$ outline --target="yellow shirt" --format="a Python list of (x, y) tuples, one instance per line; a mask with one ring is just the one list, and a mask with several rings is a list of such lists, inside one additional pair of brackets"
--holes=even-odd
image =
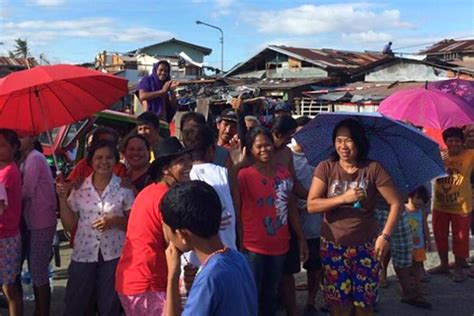
[(434, 209), (443, 212), (459, 214), (469, 214), (472, 210), (472, 190), (470, 177), (473, 170), (474, 160), (474, 150), (470, 149), (464, 151), (459, 155), (447, 158), (444, 163), (448, 176), (443, 178), (437, 179), (434, 186)]
[(150, 153), (150, 158), (149, 162), (152, 163), (155, 159), (154, 152), (151, 148)]

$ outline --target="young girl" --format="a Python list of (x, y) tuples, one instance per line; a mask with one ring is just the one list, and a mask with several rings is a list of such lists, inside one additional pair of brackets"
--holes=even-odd
[(70, 265), (68, 270), (69, 278), (66, 290), (64, 315), (84, 315), (87, 307), (93, 295), (97, 295), (98, 310), (100, 315), (120, 315), (120, 302), (115, 291), (115, 271), (124, 243), (128, 214), (134, 199), (133, 190), (121, 187), (121, 179), (113, 174), (113, 167), (117, 163), (119, 155), (114, 143), (106, 141), (98, 141), (91, 146), (87, 158), (94, 171), (91, 175), (87, 177), (79, 188), (72, 190), (68, 198), (67, 185), (58, 182), (57, 189), (59, 197), (61, 221), (65, 230), (70, 230), (77, 226), (76, 237)]
[(0, 214), (0, 284), (5, 295), (8, 301), (9, 315), (23, 315), (23, 301), (20, 292), (15, 283), (16, 278), (20, 272), (21, 250), (21, 240), (19, 227), (21, 214), (21, 195), (22, 191), (21, 182), (21, 174), (15, 162), (18, 157), (20, 142), (15, 132), (8, 129), (0, 129), (0, 181), (5, 187), (7, 195), (7, 204), (4, 209)]
[[(275, 150), (271, 133), (264, 128), (258, 127), (248, 132), (246, 142), (247, 153), (253, 156), (254, 164), (241, 170), (238, 175), (238, 181), (240, 192), (241, 209), (237, 213), (242, 250), (245, 254), (253, 272), (257, 286), (259, 304), (259, 308), (262, 315), (276, 315), (277, 297), (278, 286), (283, 270), (284, 261), (289, 248), (289, 241), (288, 218), (294, 227), (300, 227), (299, 219), (291, 192), (293, 187), (293, 178), (285, 166), (277, 165), (274, 161)], [(304, 244), (299, 249), (307, 249)], [(305, 243), (304, 237), (301, 242)]]
[(408, 202), (405, 206), (407, 213), (408, 221), (412, 231), (413, 241), (413, 260), (412, 267), (416, 282), (416, 288), (419, 289), (421, 284), (420, 283), (424, 275), (423, 263), (426, 259), (426, 249), (430, 248), (429, 229), (427, 222), (427, 215), (424, 209), (424, 207), (429, 200), (429, 194), (427, 190), (424, 186), (420, 186), (408, 195)]

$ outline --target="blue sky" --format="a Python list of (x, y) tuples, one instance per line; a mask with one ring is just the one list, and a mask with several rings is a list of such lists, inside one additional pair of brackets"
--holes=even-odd
[(426, 1), (398, 0), (370, 2), (362, 1), (304, 1), (262, 0), (256, 1), (234, 0), (144, 0), (140, 1), (118, 0), (0, 0), (0, 55), (5, 54), (13, 48), (15, 37), (27, 38), (32, 55), (37, 57), (43, 52), (52, 63), (75, 63), (93, 61), (96, 54), (102, 50), (124, 52), (174, 37), (213, 49), (213, 53), (204, 61), (211, 66), (220, 66), (220, 54), (219, 31), (195, 24), (196, 19), (222, 27), (225, 34), (225, 68), (228, 69), (238, 62), (245, 60), (269, 44), (321, 48), (332, 48), (352, 50), (381, 50), (385, 43), (391, 40), (395, 49), (404, 52), (417, 51), (443, 38), (474, 38), (474, 0), (437, 0)]

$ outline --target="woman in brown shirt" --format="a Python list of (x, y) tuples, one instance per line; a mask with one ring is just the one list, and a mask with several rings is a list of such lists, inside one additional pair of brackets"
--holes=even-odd
[[(335, 151), (333, 158), (322, 162), (316, 168), (308, 198), (308, 209), (310, 213), (322, 212), (324, 216), (321, 232), (321, 258), (323, 266), (323, 290), (325, 298), (331, 309), (331, 315), (351, 315), (355, 307), (356, 315), (372, 315), (378, 286), (380, 263), (389, 247), (390, 236), (399, 216), (402, 204), (400, 196), (389, 175), (379, 163), (367, 159), (369, 144), (363, 128), (356, 120), (349, 119), (339, 122), (333, 132), (333, 140)], [(380, 229), (374, 216), (375, 196), (378, 191), (390, 207), (390, 211), (386, 225)]]

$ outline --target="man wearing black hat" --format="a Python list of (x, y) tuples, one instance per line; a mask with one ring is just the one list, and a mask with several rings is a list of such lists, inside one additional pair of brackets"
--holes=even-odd
[(234, 137), (237, 133), (237, 113), (232, 109), (225, 109), (221, 114), (219, 119), (217, 123), (218, 134), (218, 138), (217, 145), (225, 148), (229, 150), (232, 149), (231, 142)]

